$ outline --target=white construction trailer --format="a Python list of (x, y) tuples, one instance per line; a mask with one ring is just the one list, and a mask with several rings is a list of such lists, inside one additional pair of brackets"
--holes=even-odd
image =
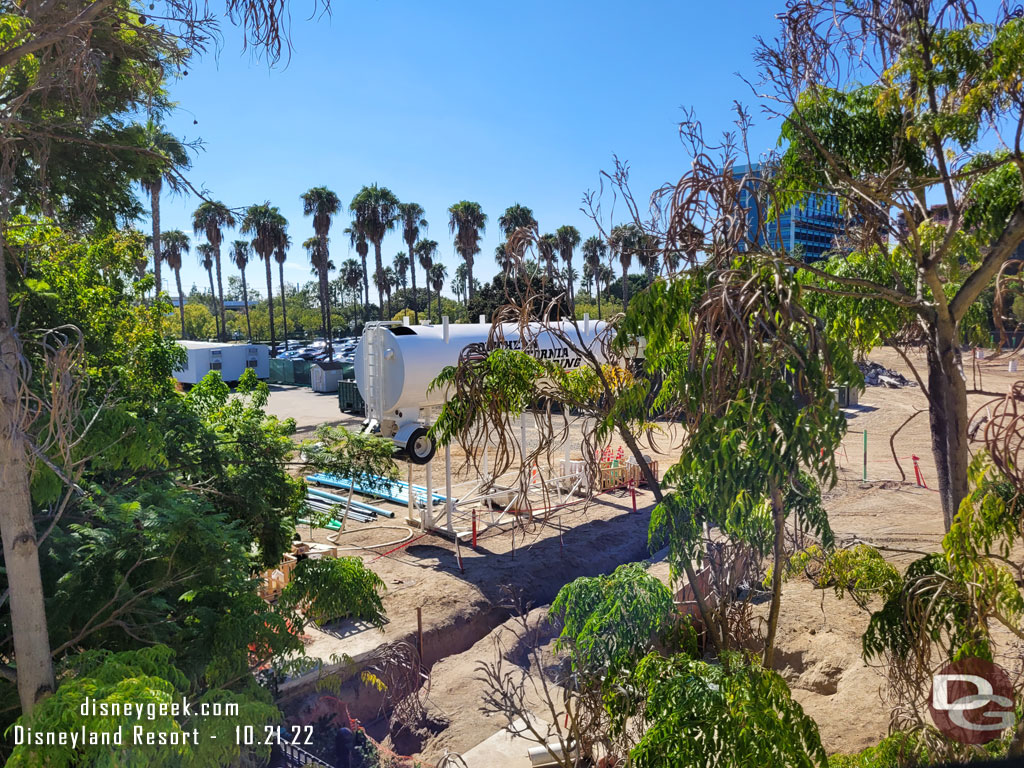
[[(492, 327), (490, 323), (450, 324), (446, 320), (440, 325), (406, 325), (385, 322), (367, 324), (354, 355), (356, 383), (365, 403), (369, 429), (379, 424), (381, 436), (391, 438), (413, 463), (426, 464), (433, 456), (436, 447), (426, 434), (432, 419), (432, 410), (443, 405), (446, 400), (445, 391), (428, 392), (429, 385), (445, 367), (457, 364), (461, 352), (469, 344), (488, 341)], [(568, 368), (579, 367), (583, 361), (561, 338), (535, 323), (529, 330), (537, 336), (527, 352), (546, 360), (556, 361)], [(579, 337), (571, 322), (563, 322), (563, 333), (573, 340), (573, 347), (593, 349), (602, 360), (598, 337), (607, 323), (586, 319), (578, 323)], [(519, 326), (506, 323), (502, 328), (503, 348), (521, 349)]]
[(258, 379), (267, 379), (270, 373), (270, 351), (268, 345), (218, 343), (194, 341), (178, 341), (179, 345), (186, 350), (187, 360), (184, 368), (177, 369), (174, 373), (175, 378), (183, 384), (193, 385), (200, 381), (211, 371), (218, 371), (225, 382), (237, 382), (247, 368), (253, 368)]

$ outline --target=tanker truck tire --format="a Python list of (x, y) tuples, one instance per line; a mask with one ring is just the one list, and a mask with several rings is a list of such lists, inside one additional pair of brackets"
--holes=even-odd
[(421, 427), (414, 430), (410, 436), (406, 444), (405, 451), (410, 461), (415, 464), (422, 465), (427, 464), (435, 454), (436, 446), (433, 441), (428, 437), (428, 433), (426, 428)]

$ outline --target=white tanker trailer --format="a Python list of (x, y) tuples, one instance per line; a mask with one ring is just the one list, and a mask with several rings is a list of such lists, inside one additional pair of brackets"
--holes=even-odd
[[(471, 343), (486, 343), (490, 337), (492, 324), (401, 325), (387, 322), (367, 325), (355, 352), (354, 365), (357, 385), (365, 404), (370, 427), (379, 423), (381, 436), (390, 437), (416, 464), (426, 464), (434, 454), (435, 447), (427, 435), (432, 409), (444, 405), (446, 393), (438, 390), (428, 393), (429, 385), (446, 366), (457, 365), (461, 351)], [(578, 354), (559, 337), (538, 323), (531, 325), (528, 335), (532, 342), (526, 351), (539, 358), (558, 362), (568, 369), (579, 367), (583, 362)], [(579, 337), (571, 322), (561, 322), (562, 333), (573, 341), (572, 346), (578, 348), (585, 346), (594, 350), (599, 360), (603, 358), (597, 339), (607, 323), (586, 319), (578, 324)], [(518, 324), (503, 324), (501, 348), (520, 349), (522, 344)]]

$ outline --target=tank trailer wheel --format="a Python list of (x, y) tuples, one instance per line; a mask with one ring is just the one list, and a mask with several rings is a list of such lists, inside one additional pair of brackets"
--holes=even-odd
[(414, 464), (423, 465), (429, 462), (435, 454), (436, 448), (434, 441), (428, 437), (428, 432), (426, 428), (420, 427), (413, 431), (408, 440), (405, 447), (405, 451), (410, 461)]

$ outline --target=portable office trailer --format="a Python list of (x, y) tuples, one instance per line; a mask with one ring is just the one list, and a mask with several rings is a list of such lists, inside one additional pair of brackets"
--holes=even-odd
[(175, 378), (183, 384), (197, 384), (209, 371), (218, 371), (225, 382), (237, 382), (246, 368), (253, 368), (258, 379), (268, 379), (270, 372), (270, 354), (268, 346), (251, 344), (227, 344), (192, 341), (178, 341), (186, 351), (187, 357), (186, 366), (175, 371)]

